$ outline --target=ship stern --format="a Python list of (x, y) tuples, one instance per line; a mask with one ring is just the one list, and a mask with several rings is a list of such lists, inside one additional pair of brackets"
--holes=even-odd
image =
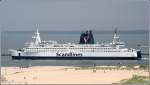
[(137, 58), (140, 59), (142, 58), (141, 51), (137, 51)]

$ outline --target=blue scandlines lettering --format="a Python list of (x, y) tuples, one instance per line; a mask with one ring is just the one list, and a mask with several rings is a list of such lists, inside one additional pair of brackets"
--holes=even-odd
[(56, 56), (82, 56), (82, 53), (72, 53), (74, 52), (66, 53), (58, 53), (57, 51)]

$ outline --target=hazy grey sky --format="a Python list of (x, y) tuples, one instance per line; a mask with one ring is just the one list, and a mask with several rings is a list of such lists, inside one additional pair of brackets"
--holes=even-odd
[(116, 26), (120, 30), (135, 30), (148, 29), (148, 0), (2, 0), (0, 3), (0, 28), (2, 28), (2, 30), (34, 30), (37, 23), (38, 25), (39, 23), (39, 29), (42, 30), (82, 30), (86, 29), (99, 30), (113, 30)]

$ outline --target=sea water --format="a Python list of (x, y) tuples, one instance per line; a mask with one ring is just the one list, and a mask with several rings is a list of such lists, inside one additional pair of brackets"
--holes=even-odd
[[(148, 62), (149, 55), (148, 54), (149, 51), (148, 46), (149, 40), (148, 42), (149, 36), (148, 30), (143, 30), (139, 31), (119, 31), (120, 39), (122, 41), (126, 43), (126, 47), (131, 48), (140, 49), (143, 51), (141, 52), (147, 55), (142, 55), (142, 60), (14, 60), (10, 57), (12, 56), (1, 56), (1, 65), (4, 66), (92, 66), (93, 64), (98, 65), (116, 65), (120, 64), (120, 63), (124, 65), (137, 64), (148, 64), (149, 60)], [(1, 34), (1, 53), (4, 54), (9, 54), (8, 49), (19, 49), (24, 47), (26, 42), (30, 42), (31, 40), (31, 38), (34, 32), (32, 31), (2, 31)], [(50, 40), (54, 40), (59, 42), (60, 43), (64, 43), (68, 42), (75, 43), (79, 43), (80, 36), (81, 32), (79, 31), (44, 31), (40, 30), (41, 41), (42, 40), (46, 40), (44, 41)], [(108, 43), (112, 42), (113, 34), (113, 32), (111, 31), (93, 31), (95, 42), (104, 43)]]

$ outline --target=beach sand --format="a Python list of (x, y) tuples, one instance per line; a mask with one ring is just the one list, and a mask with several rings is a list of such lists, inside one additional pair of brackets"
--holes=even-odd
[(93, 72), (93, 69), (87, 69), (83, 70), (83, 69), (78, 70), (74, 69), (79, 67), (60, 66), (35, 66), (33, 67), (24, 68), (14, 67), (1, 67), (1, 75), (6, 78), (6, 81), (2, 81), (2, 84), (107, 84), (118, 83), (122, 80), (124, 79), (128, 79), (132, 77), (134, 75), (149, 76), (149, 72), (144, 70), (138, 69), (129, 69), (131, 70), (123, 69), (125, 70), (119, 69), (111, 69), (113, 70), (107, 69), (99, 69), (95, 71), (97, 72)]

